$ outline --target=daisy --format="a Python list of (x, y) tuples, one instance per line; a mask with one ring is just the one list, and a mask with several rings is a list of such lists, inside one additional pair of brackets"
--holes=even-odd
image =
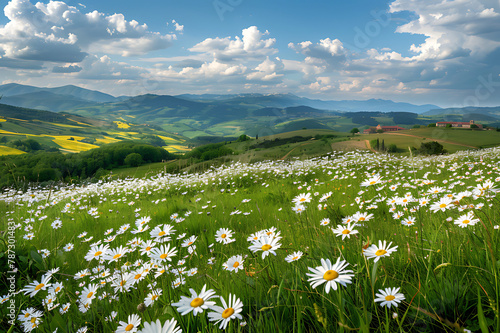
[(320, 225), (325, 226), (329, 224), (330, 224), (330, 220), (329, 218), (325, 218), (320, 221)]
[(161, 262), (167, 261), (171, 261), (173, 256), (177, 255), (177, 251), (175, 247), (174, 246), (171, 250), (170, 248), (170, 244), (166, 244), (168, 245), (166, 246), (163, 244), (157, 248), (153, 248), (151, 251), (150, 255), (151, 259)]
[(223, 306), (214, 306), (210, 308), (215, 312), (208, 313), (209, 321), (215, 321), (215, 325), (221, 322), (219, 329), (226, 329), (227, 326), (230, 320), (237, 318), (241, 320), (242, 318), (241, 313), (243, 306), (243, 304), (239, 298), (237, 300), (236, 295), (229, 294), (228, 303), (221, 297), (220, 298)]
[(177, 311), (183, 316), (187, 314), (192, 311), (194, 316), (215, 305), (215, 302), (208, 300), (214, 297), (215, 293), (212, 289), (206, 290), (206, 285), (204, 285), (200, 293), (198, 295), (191, 287), (190, 289), (191, 297), (181, 296), (180, 301), (171, 305), (177, 307)]
[(389, 309), (392, 305), (396, 307), (397, 307), (400, 302), (405, 299), (405, 298), (404, 294), (400, 293), (399, 292), (400, 288), (396, 288), (391, 288), (379, 289), (379, 293), (376, 293), (377, 298), (375, 298), (374, 302), (381, 302), (380, 306), (387, 306)]
[(450, 207), (450, 205), (452, 202), (454, 200), (447, 197), (444, 197), (439, 200), (439, 201), (435, 203), (430, 206), (430, 210), (431, 210), (435, 213), (440, 210), (443, 212)]
[(354, 230), (355, 224), (353, 224), (351, 225), (350, 223), (346, 225), (348, 226), (338, 225), (336, 229), (332, 228), (331, 229), (334, 234), (336, 234), (337, 237), (342, 236), (342, 240), (347, 237), (349, 239), (352, 234), (355, 234), (359, 232), (356, 230)]
[(414, 217), (408, 217), (404, 219), (401, 222), (401, 224), (409, 227), (415, 224), (416, 220)]
[(58, 229), (62, 227), (62, 221), (59, 219), (55, 219), (57, 220), (53, 221), (51, 225), (53, 229)]
[(298, 214), (303, 212), (303, 210), (304, 212), (306, 208), (305, 206), (301, 204), (297, 204), (296, 206), (292, 207), (292, 210), (296, 213)]
[(304, 193), (297, 195), (293, 200), (292, 198), (292, 202), (296, 204), (297, 205), (304, 203), (307, 203), (311, 201), (311, 194), (309, 193)]
[(160, 289), (155, 289), (147, 295), (147, 296), (144, 300), (146, 307), (148, 307), (155, 302), (158, 298), (158, 297), (162, 295), (162, 290)]
[(270, 253), (271, 253), (276, 256), (275, 250), (282, 246), (280, 245), (282, 244), (278, 243), (279, 239), (277, 238), (272, 238), (267, 236), (263, 236), (253, 243), (249, 248), (252, 252), (263, 251), (262, 254), (262, 259), (263, 259)]
[(285, 260), (289, 263), (299, 260), (302, 256), (303, 254), (304, 253), (300, 251), (296, 251), (286, 257)]
[(320, 204), (321, 203), (325, 201), (330, 198), (333, 193), (331, 192), (329, 192), (323, 195), (322, 196), (319, 200)]
[(105, 256), (107, 253), (109, 249), (109, 245), (105, 244), (107, 245), (92, 246), (84, 258), (88, 261), (90, 261), (94, 259), (98, 260)]
[(168, 225), (163, 225), (157, 226), (152, 230), (150, 232), (150, 236), (157, 242), (167, 242), (171, 240), (169, 236), (175, 232), (175, 231), (171, 225), (167, 224)]
[(172, 283), (172, 287), (175, 288), (179, 287), (181, 285), (185, 284), (185, 278), (182, 276), (180, 276), (176, 278)]
[(94, 284), (89, 284), (88, 286), (83, 289), (81, 294), (80, 297), (80, 302), (83, 304), (89, 304), (93, 301), (92, 300), (96, 298), (96, 293), (99, 286), (100, 285)]
[(120, 273), (114, 275), (111, 279), (111, 286), (115, 289), (115, 293), (119, 291), (122, 292), (128, 291), (130, 289), (134, 282), (134, 275), (130, 273), (125, 273), (125, 272), (120, 274)]
[(366, 213), (356, 212), (352, 217), (354, 221), (360, 222), (369, 221), (372, 217), (373, 219), (374, 214), (370, 214)]
[(131, 332), (129, 333), (137, 332), (138, 328), (139, 324), (140, 326), (141, 321), (140, 317), (136, 314), (133, 314), (128, 316), (128, 318), (127, 322), (120, 321), (116, 333), (122, 333)]
[(144, 328), (140, 331), (137, 332), (140, 333), (182, 333), (182, 329), (181, 328), (176, 326), (178, 322), (174, 319), (168, 320), (164, 323), (163, 327), (159, 319), (157, 319), (156, 322), (146, 323), (144, 323)]
[(70, 243), (66, 244), (64, 247), (64, 251), (67, 252), (71, 251), (74, 247), (74, 244)]
[(242, 256), (240, 255), (235, 255), (228, 259), (227, 263), (226, 261), (227, 268), (228, 266), (227, 270), (232, 271), (236, 272), (237, 274), (238, 270), (242, 270), (244, 269), (243, 265), (244, 261)]
[(31, 283), (25, 286), (21, 291), (23, 291), (26, 296), (27, 293), (31, 297), (35, 296), (40, 290), (45, 290), (51, 285), (49, 282), (51, 278), (51, 277), (50, 273), (49, 275), (43, 275), (40, 282), (37, 281), (39, 280), (35, 280)]
[(321, 265), (315, 268), (307, 267), (313, 273), (305, 273), (312, 278), (307, 279), (311, 282), (311, 287), (314, 288), (324, 283), (326, 283), (325, 289), (326, 293), (329, 293), (330, 289), (337, 290), (337, 282), (345, 287), (347, 283), (352, 283), (351, 280), (354, 274), (347, 274), (354, 272), (351, 270), (344, 270), (350, 264), (343, 260), (341, 262), (339, 257), (334, 265), (332, 265), (330, 259), (321, 259)]
[(385, 240), (384, 240), (383, 244), (379, 239), (379, 243), (377, 247), (374, 243), (368, 249), (364, 250), (363, 249), (363, 253), (367, 258), (368, 259), (375, 258), (374, 262), (376, 262), (382, 257), (386, 257), (390, 256), (391, 253), (396, 251), (398, 247), (398, 246), (391, 248), (390, 247), (392, 243), (391, 241), (388, 245)]
[(146, 255), (150, 256), (149, 255), (151, 251), (154, 247), (157, 244), (152, 240), (148, 240), (141, 244), (140, 253), (142, 255), (146, 254)]
[(232, 239), (233, 233), (234, 232), (229, 229), (225, 228), (220, 228), (216, 233), (215, 238), (216, 236), (216, 241), (220, 243), (227, 244), (235, 241), (235, 239)]
[(61, 315), (65, 314), (69, 309), (71, 305), (72, 304), (68, 302), (68, 303), (61, 305), (60, 309), (59, 307), (59, 313), (60, 311)]
[(126, 247), (121, 246), (118, 248), (109, 250), (109, 251), (103, 258), (108, 261), (111, 262), (117, 261), (121, 258), (124, 257), (128, 250)]
[(196, 241), (197, 237), (197, 236), (192, 235), (194, 236), (192, 236), (185, 240), (184, 241), (181, 245), (183, 247), (188, 247), (192, 245)]
[(454, 224), (458, 225), (460, 227), (464, 228), (468, 226), (474, 226), (477, 222), (481, 221), (479, 219), (475, 218), (473, 212), (470, 211), (466, 214), (461, 216), (454, 221)]
[(379, 175), (375, 175), (375, 176), (368, 179), (362, 182), (360, 185), (364, 187), (371, 186), (381, 183), (381, 178), (383, 178)]

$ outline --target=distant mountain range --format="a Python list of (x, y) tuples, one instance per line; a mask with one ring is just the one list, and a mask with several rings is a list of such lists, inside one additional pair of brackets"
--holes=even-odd
[[(392, 111), (422, 113), (439, 107), (431, 104), (421, 105), (394, 102), (389, 100), (373, 99), (362, 101), (355, 100), (329, 101), (301, 97), (291, 94), (231, 94), (227, 95), (207, 94), (200, 95), (184, 94), (182, 95), (160, 97), (167, 102), (164, 107), (169, 107), (168, 101), (173, 101), (174, 98), (205, 104), (218, 105), (224, 105), (224, 107), (239, 108), (243, 106), (253, 108), (273, 107), (280, 108), (299, 106), (306, 106), (322, 110), (351, 112), (362, 111), (375, 111), (388, 112)], [(76, 108), (86, 107), (104, 103), (114, 103), (129, 100), (134, 104), (140, 96), (128, 97), (117, 97), (97, 91), (70, 85), (53, 88), (42, 88), (31, 86), (11, 83), (11, 84), (0, 85), (0, 96), (3, 96), (2, 103), (21, 107), (34, 108), (57, 112), (64, 111), (70, 111)], [(145, 95), (149, 97), (158, 95)]]

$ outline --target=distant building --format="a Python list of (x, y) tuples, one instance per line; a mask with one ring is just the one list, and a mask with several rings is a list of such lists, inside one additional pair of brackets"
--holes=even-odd
[(436, 126), (439, 127), (446, 127), (447, 125), (451, 125), (452, 127), (459, 128), (471, 128), (471, 125), (475, 125), (480, 129), (484, 128), (483, 127), (483, 125), (474, 123), (474, 120), (470, 120), (469, 122), (436, 122)]
[(371, 134), (376, 133), (381, 130), (384, 132), (390, 132), (403, 130), (407, 129), (397, 126), (382, 126), (379, 124), (378, 126), (369, 128), (370, 129), (365, 129), (363, 132), (363, 134)]

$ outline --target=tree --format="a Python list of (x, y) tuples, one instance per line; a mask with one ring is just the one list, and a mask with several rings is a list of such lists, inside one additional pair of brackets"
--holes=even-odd
[(398, 150), (397, 145), (393, 144), (390, 144), (388, 147), (387, 151), (390, 153), (396, 153)]
[(131, 153), (126, 156), (124, 162), (127, 165), (131, 167), (136, 167), (142, 164), (143, 160), (141, 155), (137, 153)]
[(427, 125), (429, 126), (427, 127), (436, 127), (436, 123), (431, 123)]
[(245, 134), (241, 135), (238, 139), (237, 142), (243, 142), (249, 140), (249, 137)]
[(381, 129), (378, 129), (376, 132), (380, 134), (384, 133), (385, 132)]
[(413, 128), (417, 129), (415, 128), (419, 128), (422, 126), (418, 125), (413, 125)]
[(360, 132), (358, 128), (353, 128), (352, 130), (351, 128), (350, 134), (351, 132), (353, 136), (357, 133), (359, 133)]
[(380, 145), (379, 138), (377, 138), (376, 141), (376, 150), (380, 150)]
[(385, 151), (385, 141), (383, 138), (381, 145), (381, 150), (384, 151)]
[(419, 152), (423, 154), (430, 155), (436, 155), (443, 154), (447, 152), (444, 148), (439, 142), (433, 141), (432, 142), (422, 143)]
[(471, 129), (475, 129), (480, 128), (475, 124), (471, 124), (470, 127)]
[(259, 137), (257, 133), (256, 135), (256, 139), (257, 141)]
[(452, 125), (450, 124), (446, 124), (446, 128), (452, 128)]

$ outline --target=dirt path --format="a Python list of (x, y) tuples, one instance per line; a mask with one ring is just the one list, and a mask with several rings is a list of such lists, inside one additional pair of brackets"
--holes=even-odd
[(307, 142), (295, 147), (292, 149), (285, 155), (281, 158), (279, 159), (281, 160), (285, 160), (289, 155), (291, 153), (296, 149), (301, 147), (312, 143), (313, 142)]
[(377, 151), (371, 147), (369, 140), (365, 140), (366, 145), (372, 152), (377, 153)]
[[(434, 141), (451, 144), (461, 146), (467, 147), (475, 149), (478, 149), (479, 147), (464, 144), (452, 141), (437, 139), (432, 139), (432, 141)], [(408, 134), (396, 133), (386, 132), (383, 134), (397, 135), (413, 137), (421, 139), (425, 137), (413, 135)]]

